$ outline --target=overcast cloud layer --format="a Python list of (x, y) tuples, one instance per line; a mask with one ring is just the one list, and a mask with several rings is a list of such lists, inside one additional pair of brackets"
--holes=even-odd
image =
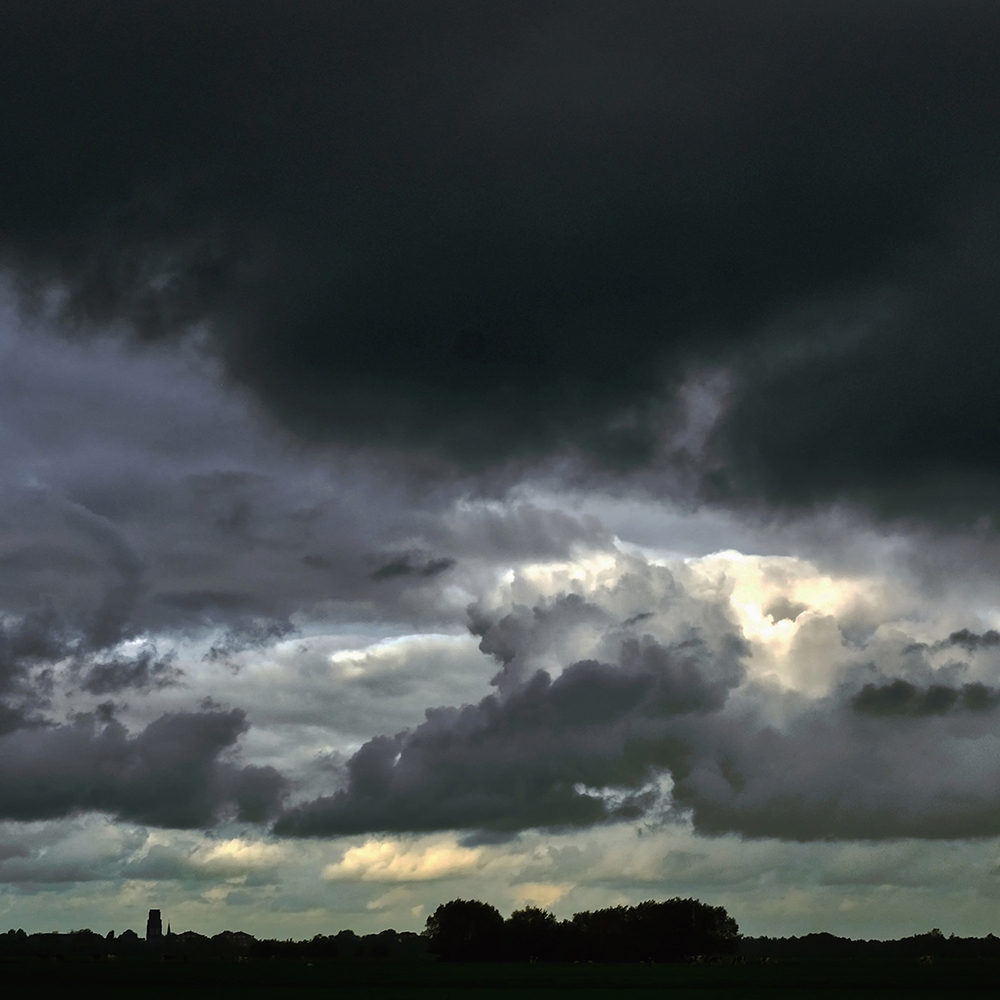
[(998, 348), (1000, 12), (986, 0), (613, 3), (91, 2), (9, 0), (0, 12), (0, 877), (0, 918), (30, 928), (128, 921), (156, 898), (202, 928), (304, 936), (336, 928), (419, 927), (429, 908), (456, 895), (572, 910), (682, 893), (725, 905), (753, 932), (914, 933), (914, 911), (943, 928), (986, 933), (994, 912), (1000, 813), (1000, 606)]

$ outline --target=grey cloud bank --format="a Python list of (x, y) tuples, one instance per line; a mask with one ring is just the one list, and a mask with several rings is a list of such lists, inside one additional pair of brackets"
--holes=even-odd
[(238, 710), (227, 713), (216, 712), (164, 715), (131, 738), (119, 722), (80, 717), (73, 724), (25, 726), (0, 738), (0, 816), (6, 819), (31, 820), (57, 818), (85, 811), (102, 811), (128, 821), (180, 828), (208, 826), (219, 820), (227, 809), (234, 811), (238, 819), (258, 822), (277, 811), (286, 784), (273, 768), (240, 767), (218, 759), (222, 752), (232, 747), (246, 726), (244, 714)]

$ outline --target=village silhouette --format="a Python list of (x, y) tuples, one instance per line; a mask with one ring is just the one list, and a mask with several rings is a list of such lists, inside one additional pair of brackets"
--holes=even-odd
[(227, 930), (209, 937), (191, 930), (174, 932), (168, 921), (165, 931), (160, 909), (149, 909), (144, 938), (131, 929), (102, 935), (90, 929), (61, 933), (26, 933), (19, 928), (0, 935), (0, 960), (22, 959), (182, 961), (186, 960), (354, 962), (689, 964), (731, 964), (807, 961), (902, 961), (926, 965), (944, 962), (1000, 962), (1000, 938), (945, 936), (939, 929), (895, 940), (854, 940), (823, 932), (782, 938), (741, 936), (736, 921), (720, 906), (713, 907), (693, 899), (675, 899), (581, 912), (561, 921), (545, 910), (530, 906), (513, 912), (506, 920), (493, 905), (474, 900), (457, 899), (441, 905), (428, 917), (423, 933), (390, 929), (361, 936), (349, 929), (300, 941), (257, 938), (247, 932)]

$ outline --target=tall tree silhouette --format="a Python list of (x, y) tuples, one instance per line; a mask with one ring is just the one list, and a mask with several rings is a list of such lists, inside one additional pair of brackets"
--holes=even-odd
[(504, 924), (504, 956), (513, 961), (549, 961), (557, 956), (560, 942), (560, 925), (552, 914), (540, 908), (530, 906), (513, 912)]
[(429, 949), (446, 961), (478, 961), (495, 960), (501, 957), (504, 921), (498, 910), (492, 905), (478, 901), (457, 899), (439, 906), (427, 919), (425, 932), (429, 939)]

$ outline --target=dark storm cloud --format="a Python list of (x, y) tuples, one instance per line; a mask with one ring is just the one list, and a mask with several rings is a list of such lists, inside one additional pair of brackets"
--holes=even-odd
[[(69, 662), (71, 675), (79, 679), (81, 689), (96, 696), (128, 689), (140, 691), (174, 685), (182, 674), (167, 658), (158, 657), (152, 648), (129, 655), (107, 655), (108, 649), (134, 634), (133, 614), (142, 589), (143, 564), (109, 521), (73, 504), (55, 505), (61, 521), (96, 545), (99, 558), (88, 558), (50, 544), (23, 545), (14, 549), (4, 564), (5, 590), (12, 590), (41, 574), (74, 570), (91, 583), (87, 597), (58, 609), (50, 591), (37, 602), (41, 605), (26, 610), (7, 604), (8, 620), (0, 626), (0, 698), (4, 703), (0, 728), (17, 728), (32, 711), (45, 707), (55, 685), (54, 673), (59, 664)], [(78, 583), (70, 577), (70, 591)]]
[(6, 693), (15, 688), (24, 678), (27, 670), (30, 666), (52, 660), (64, 655), (67, 647), (65, 636), (55, 615), (45, 611), (37, 611), (24, 616), (18, 621), (0, 624), (0, 693)]
[(190, 828), (208, 826), (229, 813), (244, 821), (262, 821), (277, 810), (286, 788), (284, 779), (271, 767), (241, 767), (221, 759), (248, 727), (242, 711), (227, 712), (177, 713), (162, 716), (133, 736), (119, 723), (84, 715), (71, 724), (31, 726), (0, 737), (0, 818), (18, 820), (50, 819), (88, 811), (104, 811), (126, 821), (169, 827)]
[[(617, 467), (645, 461), (656, 451), (662, 400), (692, 364), (735, 367), (738, 418), (723, 422), (716, 443), (731, 465), (707, 486), (718, 496), (747, 490), (794, 501), (870, 488), (895, 496), (945, 471), (967, 486), (995, 472), (991, 387), (998, 362), (994, 344), (1000, 13), (988, 2), (796, 2), (457, 4), (271, 2), (73, 3), (11, 0), (0, 23), (1, 248), (29, 298), (57, 284), (68, 315), (99, 322), (124, 318), (153, 338), (205, 319), (231, 375), (253, 388), (280, 419), (305, 436), (427, 449), (476, 464), (578, 445)], [(793, 328), (774, 341), (757, 334), (782, 319)]]
[(973, 632), (968, 629), (962, 629), (950, 634), (944, 645), (958, 646), (970, 652), (985, 649), (995, 649), (1000, 646), (1000, 633), (994, 630), (989, 630), (980, 634)]
[[(135, 635), (133, 613), (143, 592), (144, 564), (110, 520), (69, 501), (61, 500), (42, 490), (23, 490), (16, 481), (21, 470), (11, 461), (3, 478), (4, 494), (0, 509), (13, 522), (0, 528), (0, 546), (7, 547), (0, 586), (0, 605), (9, 616), (0, 645), (0, 695), (18, 677), (26, 677), (32, 667), (72, 657), (80, 664)], [(53, 598), (59, 590), (74, 596), (65, 603)], [(33, 508), (27, 517), (21, 517), (28, 505)]]
[(178, 683), (184, 672), (172, 665), (170, 657), (158, 658), (154, 651), (147, 650), (130, 659), (119, 657), (94, 664), (88, 668), (80, 686), (83, 690), (96, 695), (116, 693), (126, 690), (145, 691), (167, 687)]
[(981, 711), (876, 715), (838, 711), (836, 706), (824, 705), (781, 730), (748, 718), (714, 716), (701, 732), (677, 730), (675, 736), (689, 747), (689, 755), (671, 766), (673, 805), (690, 814), (696, 831), (706, 834), (737, 833), (745, 837), (775, 837), (786, 840), (883, 840), (907, 837), (931, 839), (996, 836), (1000, 829), (1000, 790), (993, 758), (997, 730), (995, 712)]
[(1000, 701), (1000, 695), (997, 691), (978, 682), (964, 685), (960, 690), (943, 685), (932, 685), (924, 690), (904, 680), (898, 679), (882, 685), (866, 684), (860, 692), (852, 698), (851, 704), (856, 711), (871, 715), (941, 715), (955, 708), (962, 708), (972, 711), (984, 711), (995, 707)]
[[(473, 706), (428, 709), (425, 722), (415, 729), (370, 740), (346, 763), (347, 786), (336, 794), (297, 806), (278, 821), (276, 831), (303, 837), (380, 830), (428, 830), (458, 828), (512, 832), (532, 826), (575, 826), (641, 815), (654, 799), (645, 787), (664, 766), (687, 749), (669, 735), (671, 723), (687, 717), (705, 718), (719, 710), (742, 678), (746, 646), (726, 620), (688, 602), (686, 611), (710, 629), (686, 622), (672, 642), (661, 642), (648, 633), (649, 613), (622, 615), (615, 609), (657, 599), (673, 610), (685, 608), (684, 591), (666, 569), (627, 559), (627, 573), (589, 598), (571, 592), (505, 611), (471, 608), (470, 630), (481, 638), (480, 649), (501, 664), (493, 683), (498, 691)], [(554, 677), (537, 664), (553, 663), (579, 647), (598, 655), (573, 661)], [(606, 798), (600, 791), (611, 787), (620, 793)]]
[(441, 522), (428, 524), (425, 529), (437, 548), (449, 550), (459, 555), (505, 561), (510, 560), (565, 559), (580, 549), (608, 549), (614, 546), (613, 534), (593, 515), (576, 516), (558, 509), (546, 509), (530, 502), (516, 502), (502, 505), (462, 505), (446, 514)]
[(246, 623), (236, 627), (230, 627), (219, 641), (213, 644), (205, 656), (208, 661), (227, 660), (238, 653), (253, 649), (261, 649), (273, 644), (294, 632), (294, 627), (290, 621), (266, 620)]
[[(596, 520), (520, 503), (455, 502), (463, 484), (416, 485), (356, 455), (304, 453), (265, 421), (243, 396), (226, 391), (216, 372), (197, 359), (164, 351), (135, 352), (110, 339), (77, 346), (16, 324), (4, 311), (0, 297), (0, 546), (0, 606), (10, 623), (41, 614), (51, 618), (52, 661), (70, 655), (107, 661), (122, 642), (178, 634), (206, 640), (221, 660), (286, 636), (303, 621), (341, 609), (354, 621), (390, 620), (399, 614), (412, 623), (463, 622), (465, 599), (444, 607), (440, 597), (444, 580), (471, 588), (493, 561), (567, 557), (580, 548), (608, 548), (613, 538)], [(380, 569), (407, 560), (413, 572), (372, 578)]]
[(940, 685), (924, 691), (902, 681), (864, 689), (846, 703), (824, 699), (782, 727), (775, 727), (745, 703), (734, 703), (724, 682), (707, 683), (699, 667), (677, 674), (677, 650), (631, 641), (624, 646), (622, 664), (577, 663), (553, 681), (540, 671), (504, 702), (494, 695), (473, 707), (428, 710), (426, 723), (411, 732), (371, 739), (348, 763), (345, 789), (289, 811), (277, 822), (276, 832), (299, 836), (327, 836), (376, 831), (424, 831), (444, 828), (509, 832), (531, 827), (580, 826), (657, 814), (663, 807), (650, 783), (661, 773), (673, 779), (668, 803), (676, 815), (689, 815), (696, 832), (801, 841), (995, 836), (1000, 830), (1000, 790), (991, 756), (997, 733), (995, 689), (977, 683), (955, 690)]
[(856, 306), (856, 314), (842, 319), (841, 341), (821, 328), (831, 323), (822, 313), (786, 320), (811, 334), (819, 349), (781, 356), (780, 349), (749, 364), (733, 408), (716, 432), (714, 446), (732, 458), (732, 465), (716, 477), (717, 497), (755, 491), (776, 502), (797, 504), (849, 497), (887, 516), (932, 514), (947, 522), (991, 524), (998, 514), (996, 495), (1000, 472), (996, 459), (1000, 427), (993, 389), (999, 373), (997, 288), (1000, 275), (1000, 193), (992, 189), (986, 203), (972, 207), (918, 253), (910, 267), (893, 270), (882, 278), (893, 301), (887, 308)]
[(76, 504), (70, 504), (63, 512), (68, 524), (95, 542), (105, 553), (107, 561), (117, 578), (113, 584), (107, 587), (90, 623), (87, 638), (88, 645), (97, 650), (104, 649), (130, 637), (127, 630), (132, 612), (138, 599), (144, 567), (140, 559), (108, 519)]
[(538, 604), (530, 608), (524, 605), (515, 606), (510, 613), (497, 620), (493, 615), (483, 614), (474, 606), (469, 609), (471, 633), (481, 637), (480, 650), (496, 659), (503, 667), (493, 680), (502, 694), (518, 688), (534, 673), (532, 657), (553, 647), (576, 627), (590, 625), (603, 631), (615, 622), (613, 617), (601, 606), (576, 594), (561, 594), (548, 604)]
[(67, 655), (69, 648), (66, 631), (56, 615), (47, 610), (37, 610), (15, 620), (0, 624), (0, 734), (18, 729), (45, 706), (53, 685), (51, 662)]
[(383, 565), (370, 575), (373, 580), (390, 580), (396, 577), (418, 575), (426, 578), (436, 576), (452, 568), (455, 564), (455, 560), (447, 557), (434, 559), (430, 558), (423, 560), (408, 554), (404, 554)]
[[(541, 669), (514, 687), (510, 673), (519, 636), (537, 649), (540, 634), (550, 634), (550, 624), (539, 620), (542, 614), (565, 619), (565, 628), (594, 610), (570, 596), (560, 603), (496, 623), (505, 638), (496, 637), (489, 649), (505, 666), (495, 682), (500, 690), (472, 707), (428, 709), (425, 722), (412, 731), (371, 739), (347, 762), (347, 788), (293, 809), (278, 821), (276, 832), (302, 836), (334, 835), (379, 830), (429, 830), (453, 828), (514, 831), (533, 826), (553, 827), (586, 825), (610, 819), (639, 817), (653, 800), (643, 786), (684, 747), (667, 734), (669, 719), (718, 711), (741, 678), (744, 645), (734, 634), (721, 643), (721, 657), (696, 635), (668, 648), (647, 635), (619, 638), (617, 663), (584, 660), (570, 665), (554, 679)], [(626, 792), (615, 801), (604, 799), (596, 790), (612, 786)], [(490, 628), (478, 624), (480, 633), (490, 637)]]
[(894, 715), (899, 714), (928, 715), (943, 714), (953, 707), (960, 697), (958, 692), (942, 685), (934, 685), (923, 692), (904, 680), (896, 680), (880, 687), (869, 683), (851, 702), (856, 711), (872, 715)]
[[(114, 717), (110, 703), (66, 725), (47, 718), (54, 696), (75, 682), (83, 692), (96, 697), (126, 691), (136, 695), (178, 684), (182, 676), (171, 655), (159, 656), (153, 646), (130, 655), (107, 650), (130, 632), (140, 589), (141, 563), (111, 526), (93, 514), (74, 511), (70, 523), (109, 553), (117, 577), (95, 601), (68, 602), (62, 614), (50, 607), (10, 616), (0, 626), (0, 818), (19, 820), (51, 819), (88, 811), (103, 811), (132, 822), (181, 827), (206, 826), (231, 814), (248, 821), (262, 821), (278, 810), (285, 791), (286, 780), (272, 768), (241, 767), (222, 759), (248, 727), (242, 711), (165, 714), (132, 737)], [(34, 563), (19, 568), (32, 571)]]

